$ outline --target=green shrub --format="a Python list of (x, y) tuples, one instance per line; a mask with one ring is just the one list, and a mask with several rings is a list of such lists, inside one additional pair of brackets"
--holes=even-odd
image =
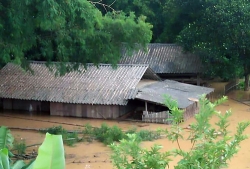
[(66, 133), (67, 131), (61, 126), (55, 126), (51, 127), (44, 129), (41, 130), (42, 133), (47, 133), (47, 132), (54, 135), (62, 135)]
[(93, 128), (91, 124), (88, 123), (84, 125), (85, 129), (84, 127), (83, 134), (89, 135), (92, 135), (93, 133)]
[(54, 126), (49, 128), (43, 129), (40, 131), (43, 133), (47, 133), (55, 135), (62, 135), (62, 137), (64, 141), (65, 144), (69, 146), (73, 146), (76, 143), (80, 141), (79, 136), (78, 138), (78, 134), (75, 130), (75, 132), (69, 132), (61, 126)]
[[(178, 107), (177, 102), (168, 97), (166, 103), (170, 109), (173, 116), (172, 120), (173, 122), (170, 128), (166, 133), (168, 139), (173, 142), (177, 142), (178, 148), (171, 151), (168, 151), (163, 153), (159, 152), (160, 146), (154, 146), (149, 150), (143, 149), (139, 144), (142, 138), (147, 139), (159, 137), (160, 129), (156, 137), (151, 132), (143, 130), (135, 134), (127, 134), (128, 139), (123, 139), (120, 144), (111, 144), (110, 146), (113, 151), (111, 158), (113, 161), (113, 165), (118, 169), (130, 168), (133, 169), (148, 168), (161, 169), (165, 169), (171, 159), (168, 158), (177, 156), (181, 158), (174, 169), (220, 169), (226, 167), (228, 162), (238, 151), (240, 143), (248, 137), (244, 133), (245, 129), (250, 125), (250, 121), (238, 123), (237, 131), (234, 135), (228, 130), (229, 122), (228, 118), (231, 116), (231, 112), (227, 110), (225, 114), (221, 114), (215, 110), (215, 106), (216, 106), (226, 100), (226, 96), (212, 103), (203, 95), (199, 101), (200, 110), (198, 114), (195, 115), (195, 122), (190, 125), (190, 134), (186, 141), (191, 141), (192, 147), (190, 150), (183, 150), (179, 143), (179, 140), (184, 140), (183, 135), (183, 129), (180, 123), (184, 113)], [(216, 116), (219, 120), (213, 125), (209, 124), (212, 116)]]
[(91, 124), (87, 123), (88, 124), (84, 125), (85, 128), (84, 129), (82, 133), (83, 133), (83, 138), (88, 142), (92, 142), (95, 138), (94, 133), (94, 129)]
[(118, 126), (109, 127), (107, 124), (103, 123), (100, 128), (94, 128), (93, 133), (95, 137), (98, 141), (103, 142), (105, 144), (110, 144), (114, 142), (118, 141), (124, 138), (124, 132), (120, 129), (122, 128), (116, 127)]
[(20, 141), (14, 140), (13, 145), (13, 150), (17, 152), (17, 155), (22, 155), (26, 153), (26, 150), (27, 148), (25, 140), (21, 138)]
[(75, 143), (79, 142), (79, 140), (78, 133), (76, 132), (69, 132), (62, 135), (62, 136), (65, 144), (69, 146), (71, 146), (75, 145)]
[(164, 153), (158, 152), (161, 148), (161, 146), (157, 145), (155, 145), (149, 150), (141, 148), (140, 143), (141, 143), (141, 139), (135, 134), (127, 134), (127, 139), (122, 139), (119, 144), (111, 143), (110, 147), (113, 151), (111, 158), (113, 161), (114, 166), (118, 169), (165, 169), (167, 166), (170, 160), (169, 158), (170, 154), (169, 152)]
[(161, 136), (161, 132), (155, 131), (143, 130), (141, 130), (136, 133), (136, 134), (140, 140), (141, 139), (143, 141), (152, 141), (160, 138)]
[(133, 127), (129, 129), (124, 133), (127, 134), (135, 134), (137, 130), (137, 128), (135, 127)]
[(238, 91), (239, 90), (243, 90), (245, 87), (245, 82), (241, 80), (237, 86)]

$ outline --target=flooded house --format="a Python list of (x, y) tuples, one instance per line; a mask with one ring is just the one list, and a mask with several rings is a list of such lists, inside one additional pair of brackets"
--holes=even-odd
[(138, 91), (136, 87), (141, 79), (161, 80), (158, 76), (154, 74), (148, 65), (119, 64), (115, 70), (112, 65), (106, 64), (101, 64), (97, 67), (92, 64), (88, 64), (86, 70), (82, 65), (80, 72), (76, 71), (68, 73), (63, 76), (55, 76), (55, 72), (49, 70), (43, 62), (31, 62), (30, 66), (33, 72), (25, 72), (20, 66), (10, 63), (8, 64), (0, 70), (0, 97), (2, 100), (3, 109), (8, 110), (39, 111), (50, 112), (50, 115), (69, 116), (95, 118), (114, 119), (130, 111), (134, 107), (129, 105), (128, 101), (135, 98)]
[(87, 64), (87, 68), (80, 67), (80, 71), (76, 71), (68, 73), (63, 76), (55, 76), (55, 72), (48, 69), (44, 62), (30, 62), (31, 72), (24, 71), (20, 66), (10, 63), (0, 70), (0, 98), (2, 106), (4, 110), (16, 110), (40, 112), (47, 112), (51, 115), (56, 116), (66, 116), (107, 119), (136, 118), (145, 122), (166, 123), (166, 119), (170, 117), (171, 113), (167, 107), (163, 104), (164, 100), (164, 93), (178, 101), (179, 108), (184, 110), (184, 120), (188, 119), (198, 112), (199, 108), (196, 101), (203, 94), (207, 95), (213, 91), (213, 89), (204, 87), (187, 84), (171, 80), (163, 80), (146, 64), (118, 64), (115, 69), (109, 64), (101, 64), (97, 67), (92, 64)]
[(146, 52), (142, 49), (133, 53), (132, 56), (127, 55), (126, 51), (123, 52), (123, 56), (120, 61), (121, 64), (149, 64), (149, 67), (158, 75), (163, 79), (167, 79), (192, 84), (201, 85), (202, 83), (201, 75), (203, 71), (203, 66), (200, 57), (194, 54), (184, 51), (182, 47), (175, 44), (152, 43), (148, 45)]

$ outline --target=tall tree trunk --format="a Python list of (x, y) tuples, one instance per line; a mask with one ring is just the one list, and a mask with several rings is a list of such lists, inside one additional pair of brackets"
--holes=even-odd
[(249, 89), (249, 74), (245, 74), (245, 82), (244, 91), (248, 91)]

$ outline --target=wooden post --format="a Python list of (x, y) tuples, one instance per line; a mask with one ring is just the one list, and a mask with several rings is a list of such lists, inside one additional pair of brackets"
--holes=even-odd
[(197, 74), (197, 86), (200, 86), (200, 76), (201, 75)]
[(145, 103), (145, 111), (148, 111), (147, 104), (146, 100)]

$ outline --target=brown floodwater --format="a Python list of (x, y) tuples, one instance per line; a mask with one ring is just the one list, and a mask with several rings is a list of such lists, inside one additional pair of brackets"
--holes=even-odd
[[(60, 125), (69, 130), (79, 130), (83, 129), (83, 125), (89, 123), (93, 126), (99, 127), (103, 122), (111, 126), (116, 125), (125, 130), (134, 127), (141, 129), (155, 130), (158, 128), (169, 128), (169, 125), (159, 124), (143, 123), (128, 121), (118, 121), (77, 118), (34, 115), (22, 112), (17, 113), (9, 112), (2, 112), (0, 115), (0, 126), (4, 125), (10, 127), (33, 128), (37, 129), (50, 127)], [(101, 168), (106, 169), (112, 169), (113, 167), (109, 157), (112, 151), (108, 147), (101, 143), (95, 141), (90, 143), (86, 142), (77, 143), (74, 147), (65, 146), (66, 162), (66, 169), (97, 169)], [(238, 122), (246, 120), (250, 120), (250, 106), (246, 104), (242, 104), (234, 99), (249, 100), (250, 93), (232, 91), (229, 95), (230, 99), (225, 103), (215, 108), (223, 113), (227, 110), (231, 109), (233, 113), (230, 119), (230, 124), (229, 128), (234, 134)], [(241, 147), (239, 151), (229, 163), (229, 169), (233, 169), (237, 168), (241, 169), (250, 168), (250, 152), (249, 139), (241, 143)], [(37, 144), (42, 142), (45, 135), (35, 131), (22, 130), (12, 129), (12, 133), (16, 139), (24, 139), (27, 145)], [(142, 147), (149, 148), (154, 144), (159, 144), (163, 146), (161, 151), (165, 151), (177, 148), (177, 144), (171, 142), (166, 139), (161, 139), (150, 142), (142, 142)], [(190, 150), (191, 144), (187, 141), (179, 141), (183, 150)], [(177, 156), (170, 164), (170, 169), (173, 169), (175, 164), (180, 160)], [(184, 122), (182, 125), (186, 127), (195, 120), (193, 118)], [(214, 93), (214, 98), (218, 97), (222, 95), (221, 91), (217, 90)], [(224, 85), (220, 84), (212, 84), (212, 88), (215, 86), (220, 89)], [(28, 151), (37, 150), (39, 146), (35, 146), (28, 149)], [(215, 117), (211, 119), (211, 123), (217, 122)], [(246, 134), (250, 134), (250, 126), (245, 132)], [(188, 135), (188, 130), (183, 133), (184, 137)]]

